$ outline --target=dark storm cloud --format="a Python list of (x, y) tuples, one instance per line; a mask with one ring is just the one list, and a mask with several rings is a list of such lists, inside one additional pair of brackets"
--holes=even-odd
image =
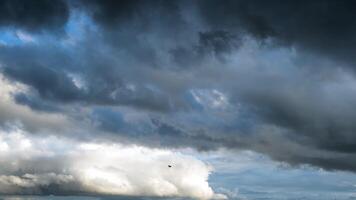
[[(118, 1), (112, 0), (91, 0), (89, 1), (82, 1), (80, 6), (84, 7), (92, 16), (98, 23), (102, 25), (106, 28), (114, 27), (121, 23), (125, 24), (129, 21), (131, 21), (138, 17), (143, 22), (153, 23), (146, 18), (149, 15), (156, 15), (156, 14), (169, 19), (161, 19), (164, 20), (170, 20), (178, 22), (179, 20), (179, 2), (173, 1), (158, 0), (156, 1), (134, 0), (122, 0)], [(147, 24), (147, 29), (149, 24)]]
[[(244, 1), (133, 1), (68, 1), (74, 12), (84, 11), (88, 21), (80, 38), (69, 47), (61, 40), (49, 40), (42, 43), (0, 46), (1, 71), (8, 78), (31, 87), (28, 93), (13, 94), (14, 100), (35, 110), (61, 112), (65, 115), (73, 115), (55, 107), (63, 106), (82, 106), (91, 110), (88, 115), (81, 118), (92, 122), (94, 137), (107, 137), (103, 132), (112, 134), (107, 138), (126, 137), (135, 142), (172, 148), (183, 147), (193, 147), (199, 150), (214, 150), (220, 147), (235, 149), (250, 149), (270, 155), (274, 159), (294, 164), (311, 164), (329, 169), (356, 170), (354, 155), (356, 151), (356, 119), (353, 74), (347, 70), (354, 64), (355, 40), (354, 3), (350, 1)], [(48, 21), (34, 21), (32, 25), (18, 16), (32, 16), (36, 19), (37, 10), (27, 14), (15, 9), (11, 20), (1, 25), (23, 27), (30, 30), (63, 26), (67, 18), (57, 16), (62, 3), (54, 1), (54, 11), (50, 9), (42, 15), (49, 15)], [(115, 109), (129, 107), (145, 120), (130, 122), (126, 117), (131, 114)], [(52, 6), (48, 1), (43, 1), (45, 5)]]
[(24, 0), (0, 0), (0, 26), (12, 27), (21, 28), (30, 31), (36, 32), (40, 30), (46, 30), (55, 29), (60, 30), (66, 23), (69, 17), (69, 9), (65, 1), (59, 0), (40, 0), (33, 2), (28, 1)]
[(214, 58), (220, 61), (225, 61), (227, 55), (239, 48), (242, 42), (240, 36), (240, 35), (231, 33), (223, 30), (218, 30), (214, 31), (202, 31), (197, 33), (198, 37), (197, 41), (192, 44), (188, 46), (178, 46), (174, 48), (169, 51), (172, 61), (176, 64), (178, 69), (188, 69), (192, 67), (197, 67), (203, 64), (204, 61), (206, 61), (206, 58)]
[[(170, 105), (166, 97), (156, 89), (148, 86), (139, 84), (135, 85), (134, 89), (129, 88), (128, 84), (122, 80), (122, 70), (131, 73), (129, 69), (123, 69), (130, 66), (125, 63), (115, 63), (114, 55), (110, 56), (106, 55), (106, 52), (98, 52), (93, 49), (96, 44), (85, 43), (87, 49), (72, 55), (64, 49), (59, 46), (45, 47), (46, 46), (29, 45), (25, 47), (0, 47), (2, 61), (4, 64), (2, 71), (6, 76), (32, 87), (43, 99), (55, 102), (69, 103), (78, 102), (102, 105), (122, 105), (137, 106), (145, 109), (154, 110), (170, 110)], [(75, 84), (75, 78), (71, 77), (71, 74), (78, 74), (78, 79), (84, 82), (82, 89)]]
[(42, 97), (54, 100), (63, 101), (65, 102), (74, 99), (78, 99), (80, 94), (79, 91), (71, 79), (68, 78), (65, 74), (60, 71), (59, 72), (53, 69), (46, 67), (38, 66), (34, 66), (28, 65), (30, 66), (24, 66), (18, 67), (14, 66), (5, 68), (3, 73), (8, 76), (21, 82), (28, 85), (32, 86), (37, 89), (37, 90)]
[(235, 49), (239, 46), (239, 41), (237, 36), (230, 33), (226, 31), (222, 31), (220, 30), (220, 31), (199, 32), (199, 49), (204, 52), (205, 51), (210, 51), (217, 55), (220, 55), (224, 53), (228, 53)]
[(355, 13), (356, 5), (355, 1), (349, 0), (332, 1), (318, 0), (308, 1), (288, 0), (289, 1), (278, 0), (267, 1), (257, 0), (222, 1), (215, 0), (209, 1), (200, 1), (199, 4), (205, 20), (213, 28), (232, 30), (239, 32), (243, 31), (262, 39), (271, 38), (277, 39), (280, 44), (293, 45), (299, 46), (313, 52), (320, 53), (326, 56), (338, 59), (355, 64), (354, 56), (356, 40), (356, 30)]
[(48, 102), (44, 101), (38, 97), (33, 95), (31, 96), (28, 95), (24, 93), (17, 93), (15, 94), (14, 95), (14, 99), (17, 104), (25, 105), (29, 107), (34, 110), (48, 112), (56, 112), (60, 111), (60, 109), (54, 105)]

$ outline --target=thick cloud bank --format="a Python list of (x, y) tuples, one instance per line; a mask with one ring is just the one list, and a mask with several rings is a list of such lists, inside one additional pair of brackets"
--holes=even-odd
[(207, 181), (212, 168), (192, 157), (168, 150), (154, 149), (138, 146), (124, 146), (117, 144), (81, 143), (56, 137), (42, 137), (30, 136), (18, 129), (0, 131), (0, 159), (1, 163), (0, 174), (0, 194), (77, 194), (110, 195), (145, 196), (170, 197), (188, 197), (200, 199), (209, 199), (217, 197), (223, 198), (223, 196), (214, 194)]
[[(356, 5), (352, 0), (331, 1), (325, 0), (306, 1), (286, 0), (186, 1), (146, 1), (140, 0), (118, 1), (108, 0), (74, 1), (57, 1), (42, 0), (32, 4), (24, 0), (9, 1), (5, 0), (0, 2), (0, 123), (4, 136), (15, 127), (19, 127), (36, 144), (38, 137), (59, 137), (77, 144), (88, 143), (100, 144), (113, 143), (124, 144), (124, 147), (108, 147), (96, 146), (96, 152), (105, 154), (103, 149), (118, 148), (136, 150), (126, 146), (134, 145), (150, 149), (168, 149), (191, 148), (201, 151), (213, 151), (218, 149), (239, 150), (249, 150), (265, 154), (271, 158), (295, 166), (307, 164), (330, 170), (344, 170), (356, 172), (356, 111), (355, 40), (356, 27), (354, 22)], [(82, 178), (87, 176), (74, 171), (68, 174), (59, 173), (50, 169), (72, 167), (79, 169), (72, 163), (97, 162), (84, 155), (87, 151), (73, 145), (74, 154), (64, 155), (64, 164), (46, 166), (49, 171), (38, 173), (27, 171), (17, 176), (4, 175), (3, 183), (18, 182), (18, 188), (50, 182), (55, 185), (42, 190), (63, 191), (55, 181), (67, 181), (76, 186), (72, 193), (93, 191)], [(104, 171), (94, 168), (98, 174), (121, 180), (123, 194), (138, 193), (144, 195), (164, 195), (213, 196), (206, 183), (207, 169), (199, 177), (199, 184), (191, 186), (183, 180), (170, 179), (167, 183), (158, 182), (165, 192), (156, 190), (155, 184), (140, 183), (131, 187), (136, 178), (122, 177), (126, 170), (139, 169), (130, 165), (123, 169), (110, 168)], [(97, 182), (95, 190), (105, 193), (111, 191), (114, 186), (103, 189), (100, 185), (115, 184), (92, 177)], [(73, 162), (75, 153), (83, 151), (84, 156)], [(198, 187), (199, 194), (193, 193), (185, 187)], [(157, 172), (148, 170), (148, 179)], [(107, 168), (105, 160), (100, 160), (102, 167)], [(151, 154), (156, 155), (155, 150), (149, 150)], [(117, 162), (118, 157), (108, 159)], [(162, 159), (158, 156), (151, 159)], [(160, 174), (162, 180), (167, 180)]]

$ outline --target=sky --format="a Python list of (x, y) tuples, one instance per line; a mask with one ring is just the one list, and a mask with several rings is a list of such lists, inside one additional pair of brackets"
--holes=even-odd
[(236, 200), (274, 199), (279, 200), (356, 199), (356, 56), (356, 2), (349, 0), (191, 0), (0, 0), (0, 199), (9, 200), (79, 199), (110, 200), (118, 199), (147, 200), (165, 199)]

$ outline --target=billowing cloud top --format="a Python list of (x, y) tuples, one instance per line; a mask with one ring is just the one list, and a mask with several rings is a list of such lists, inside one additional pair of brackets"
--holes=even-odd
[[(210, 198), (217, 197), (207, 183), (210, 168), (198, 160), (174, 153), (177, 149), (190, 148), (200, 151), (212, 151), (225, 148), (229, 151), (250, 150), (264, 154), (273, 159), (295, 166), (307, 164), (329, 170), (356, 171), (356, 113), (354, 109), (356, 97), (355, 57), (356, 25), (354, 21), (356, 4), (350, 0), (331, 1), (325, 0), (303, 1), (292, 0), (282, 1), (243, 0), (229, 1), (208, 0), (198, 1), (88, 0), (39, 0), (35, 1), (15, 0), (0, 0), (0, 68), (1, 78), (0, 93), (1, 157), (9, 166), (0, 169), (3, 174), (0, 178), (0, 193), (38, 193), (52, 191), (60, 193), (100, 193), (157, 196), (186, 196), (196, 198)], [(21, 137), (31, 143), (30, 152), (12, 151), (15, 146), (27, 144), (13, 144), (13, 137)], [(52, 145), (59, 149), (54, 150), (48, 147), (51, 142), (46, 139), (41, 143), (41, 136), (50, 140), (57, 137), (61, 138), (59, 143), (67, 141), (69, 146)], [(178, 168), (162, 169), (167, 161), (179, 161)], [(35, 164), (37, 159), (45, 159), (49, 166), (43, 169)], [(12, 160), (28, 165), (27, 169), (11, 166)], [(135, 180), (135, 171), (141, 172), (146, 182)], [(158, 165), (142, 172), (139, 166)], [(13, 130), (22, 131), (25, 135), (12, 135)], [(168, 170), (183, 176), (173, 178)], [(57, 186), (66, 181), (68, 189)], [(55, 161), (62, 158), (66, 161), (58, 165)], [(89, 163), (100, 163), (96, 166), (88, 167)], [(138, 161), (130, 160), (131, 153)], [(96, 150), (89, 156), (92, 147)], [(106, 152), (120, 152), (111, 155)]]

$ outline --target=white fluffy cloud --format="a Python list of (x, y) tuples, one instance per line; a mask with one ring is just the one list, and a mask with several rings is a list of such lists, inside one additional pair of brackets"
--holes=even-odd
[[(63, 193), (74, 193), (103, 194), (116, 195), (189, 197), (200, 199), (223, 198), (224, 196), (215, 194), (208, 182), (208, 177), (211, 172), (212, 168), (194, 157), (170, 150), (156, 149), (133, 145), (125, 146), (120, 144), (90, 143), (80, 142), (54, 136), (41, 137), (30, 135), (19, 129), (14, 129), (0, 132), (0, 162), (4, 163), (0, 168), (0, 193), (16, 193), (20, 194), (27, 193), (42, 193), (50, 191), (50, 187), (57, 186), (56, 192)], [(172, 165), (171, 169), (168, 165)]]

